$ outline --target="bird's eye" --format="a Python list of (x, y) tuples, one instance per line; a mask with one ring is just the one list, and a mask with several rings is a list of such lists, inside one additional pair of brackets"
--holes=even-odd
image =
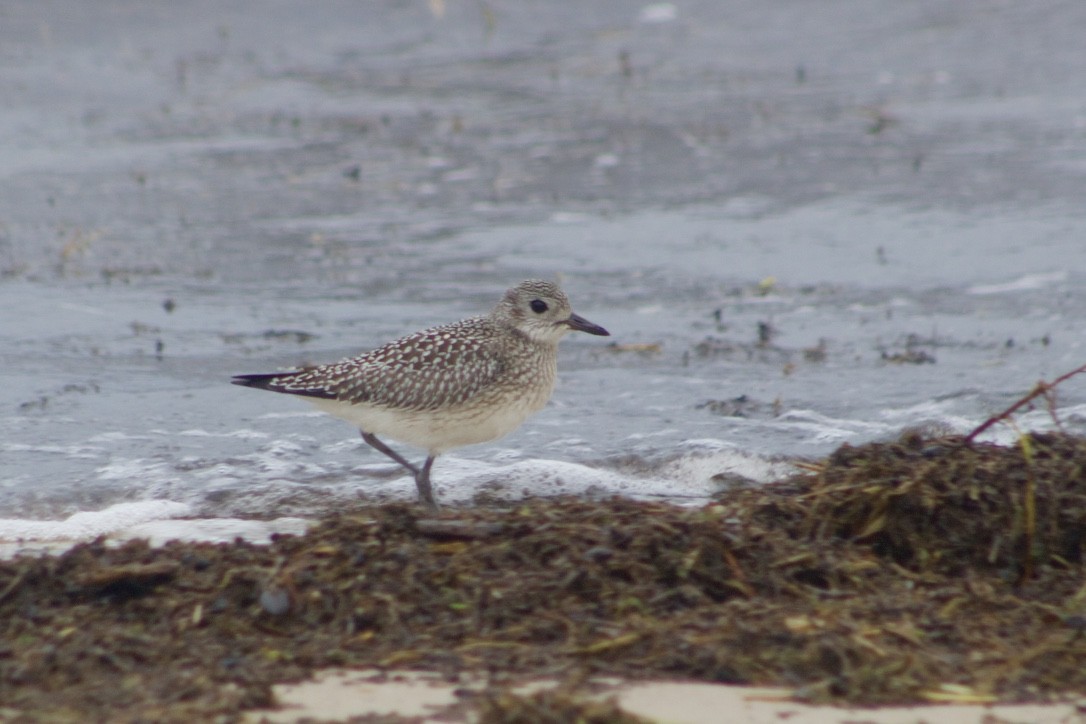
[(532, 311), (538, 314), (542, 314), (548, 310), (548, 305), (543, 301), (539, 299), (535, 299), (530, 302), (530, 307)]

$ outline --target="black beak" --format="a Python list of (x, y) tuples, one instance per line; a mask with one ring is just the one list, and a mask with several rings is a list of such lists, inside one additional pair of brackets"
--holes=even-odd
[(600, 326), (590, 322), (577, 314), (573, 313), (565, 322), (572, 330), (580, 331), (599, 336), (611, 336), (607, 330)]

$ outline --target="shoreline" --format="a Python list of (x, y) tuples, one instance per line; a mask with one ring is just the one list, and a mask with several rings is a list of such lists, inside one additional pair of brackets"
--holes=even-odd
[[(671, 700), (658, 689), (618, 696), (621, 707), (679, 707), (706, 693), (711, 711), (731, 705), (716, 698), (748, 691), (696, 681), (779, 687), (773, 695), (790, 719), (819, 712), (779, 698), (783, 690), (838, 717), (860, 706), (891, 706), (920, 701), (1002, 705), (1033, 701), (1058, 718), (1068, 712), (1046, 704), (1086, 690), (1086, 652), (1081, 512), (1086, 508), (1086, 437), (1032, 434), (1028, 462), (1020, 448), (909, 434), (894, 442), (843, 447), (805, 472), (764, 486), (734, 488), (701, 508), (625, 499), (539, 498), (506, 505), (428, 511), (406, 504), (360, 505), (312, 522), (290, 521), (305, 533), (272, 533), (269, 542), (113, 541), (101, 537), (54, 556), (20, 556), (0, 562), (0, 682), (5, 686), (5, 715), (62, 718), (76, 710), (91, 718), (118, 714), (159, 721), (235, 720), (291, 697), (283, 682), (300, 682), (331, 669), (386, 671), (369, 696), (385, 693), (409, 671), (434, 671), (463, 693), (479, 672), (501, 672), (508, 682), (553, 679), (565, 687), (543, 702), (503, 690), (475, 701), (485, 707), (581, 707), (582, 680), (625, 681), (632, 691), (644, 691), (643, 681), (682, 682), (684, 693)], [(352, 673), (351, 700), (373, 684)], [(1021, 529), (1024, 504), (1033, 508), (1033, 528)], [(1023, 470), (1029, 470), (1031, 499), (1023, 503)], [(332, 695), (307, 693), (302, 693), (326, 708)]]

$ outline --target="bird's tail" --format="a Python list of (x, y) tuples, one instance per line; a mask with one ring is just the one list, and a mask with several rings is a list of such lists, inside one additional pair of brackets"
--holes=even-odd
[(297, 377), (304, 374), (308, 370), (299, 370), (291, 372), (245, 374), (233, 376), (231, 380), (232, 384), (282, 393), (329, 399), (335, 399), (336, 395), (324, 387), (301, 384)]
[(265, 373), (263, 374), (246, 374), (236, 375), (231, 378), (231, 383), (238, 385), (263, 389), (273, 389), (278, 386), (279, 382), (293, 373)]

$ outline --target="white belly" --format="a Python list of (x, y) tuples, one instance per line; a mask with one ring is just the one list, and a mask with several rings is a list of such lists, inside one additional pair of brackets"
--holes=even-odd
[(431, 455), (436, 455), (453, 448), (485, 442), (499, 438), (515, 430), (528, 416), (542, 408), (546, 402), (548, 395), (535, 398), (522, 398), (500, 405), (462, 406), (432, 411), (414, 411), (362, 404), (351, 404), (335, 400), (309, 398), (310, 402), (323, 411), (350, 422), (362, 431), (425, 449)]

